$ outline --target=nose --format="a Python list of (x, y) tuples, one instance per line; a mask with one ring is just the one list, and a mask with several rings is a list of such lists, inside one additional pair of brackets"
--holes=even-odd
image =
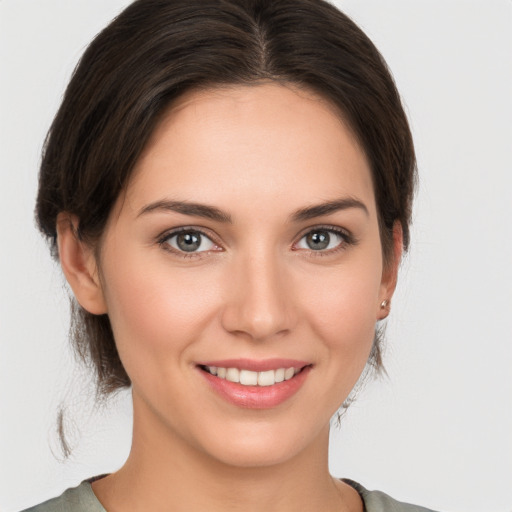
[(251, 255), (247, 256), (232, 266), (230, 271), (228, 293), (222, 314), (222, 326), (231, 333), (251, 339), (261, 341), (290, 332), (296, 324), (297, 316), (293, 300), (293, 287), (291, 281), (287, 276), (286, 270), (269, 254)]

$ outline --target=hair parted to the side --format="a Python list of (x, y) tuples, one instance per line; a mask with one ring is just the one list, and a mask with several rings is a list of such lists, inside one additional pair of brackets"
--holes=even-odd
[[(249, 85), (264, 81), (275, 81), (311, 90), (335, 105), (357, 138), (370, 163), (376, 198), (384, 260), (392, 259), (393, 227), (397, 221), (402, 225), (404, 248), (408, 247), (412, 200), (416, 173), (414, 149), (410, 130), (396, 87), (383, 59), (371, 41), (346, 15), (324, 0), (137, 0), (129, 6), (92, 41), (77, 66), (46, 140), (40, 172), (36, 216), (39, 229), (49, 240), (56, 255), (56, 219), (59, 212), (68, 212), (78, 217), (77, 237), (94, 246), (98, 243), (114, 203), (125, 186), (144, 147), (162, 115), (176, 98), (193, 89), (233, 85)], [(119, 358), (107, 315), (94, 316), (75, 304), (71, 328), (75, 349), (95, 370), (99, 394), (105, 395), (131, 384)], [(380, 366), (379, 346), (377, 342), (372, 353), (372, 364)]]

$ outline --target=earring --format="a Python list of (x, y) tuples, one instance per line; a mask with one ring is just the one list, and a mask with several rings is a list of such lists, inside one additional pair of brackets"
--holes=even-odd
[(389, 304), (389, 300), (387, 299), (386, 299), (382, 301), (380, 305), (381, 309), (385, 309), (387, 308)]

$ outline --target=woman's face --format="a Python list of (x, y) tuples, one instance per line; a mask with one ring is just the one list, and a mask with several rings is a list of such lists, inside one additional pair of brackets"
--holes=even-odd
[(383, 269), (376, 205), (368, 162), (353, 136), (331, 106), (310, 93), (279, 85), (267, 84), (190, 93), (176, 103), (156, 129), (123, 196), (117, 202), (102, 239), (100, 266), (103, 300), (111, 322), (120, 356), (133, 385), (135, 433), (143, 430), (161, 435), (208, 457), (239, 466), (267, 465), (289, 460), (325, 439), (330, 419), (357, 381), (370, 353), (376, 321), (384, 315), (379, 303), (392, 293), (394, 272)]

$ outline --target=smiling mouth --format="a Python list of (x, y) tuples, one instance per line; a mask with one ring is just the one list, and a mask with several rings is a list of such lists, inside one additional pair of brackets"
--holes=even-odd
[(200, 365), (200, 369), (220, 379), (224, 379), (228, 381), (246, 386), (255, 386), (266, 387), (281, 383), (289, 380), (309, 366), (280, 368), (273, 370), (259, 371), (259, 372), (233, 367), (228, 368), (212, 366)]

